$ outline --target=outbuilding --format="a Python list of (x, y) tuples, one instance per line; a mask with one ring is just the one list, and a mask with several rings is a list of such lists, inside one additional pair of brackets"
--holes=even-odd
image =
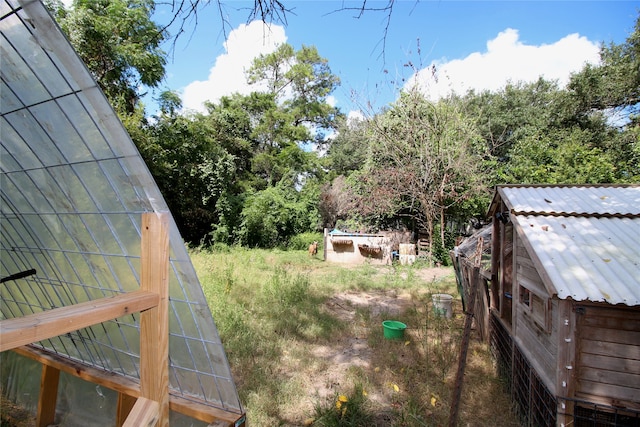
[(483, 322), (489, 323), (491, 347), (518, 407), (528, 425), (603, 425), (640, 426), (640, 185), (506, 185), (497, 187), (489, 211), (492, 221), (490, 270), (477, 274), (480, 292), (488, 294), (490, 307)]

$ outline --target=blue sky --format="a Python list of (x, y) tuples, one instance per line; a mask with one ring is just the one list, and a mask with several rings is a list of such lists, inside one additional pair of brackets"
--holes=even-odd
[[(205, 99), (215, 102), (222, 96), (234, 92), (248, 93), (250, 89), (244, 82), (243, 70), (249, 66), (253, 57), (273, 51), (277, 44), (286, 42), (298, 50), (302, 45), (315, 46), (342, 83), (329, 100), (346, 113), (353, 111), (372, 113), (394, 101), (404, 84), (417, 81), (430, 98), (436, 99), (450, 91), (462, 92), (469, 88), (494, 90), (504, 86), (507, 81), (532, 80), (541, 75), (564, 83), (571, 72), (579, 70), (585, 62), (597, 62), (599, 43), (622, 43), (633, 30), (640, 6), (640, 1), (431, 1), (396, 0), (384, 41), (387, 14), (383, 12), (367, 11), (358, 19), (356, 11), (339, 9), (362, 6), (362, 0), (348, 1), (282, 1), (292, 12), (287, 15), (287, 25), (273, 24), (266, 28), (261, 22), (248, 23), (247, 18), (254, 1), (223, 1), (222, 8), (228, 23), (224, 32), (219, 11), (214, 1), (199, 11), (197, 25), (188, 26), (186, 32), (178, 40), (167, 67), (167, 77), (161, 88), (179, 91), (186, 109), (200, 110)], [(155, 18), (158, 23), (166, 22), (168, 12), (159, 7)], [(367, 0), (368, 7), (379, 7), (387, 4), (387, 0)], [(433, 77), (432, 65), (436, 67), (437, 82)], [(411, 61), (412, 67), (404, 66)]]

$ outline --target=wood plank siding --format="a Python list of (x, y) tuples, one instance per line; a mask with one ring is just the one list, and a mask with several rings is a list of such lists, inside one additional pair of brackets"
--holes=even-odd
[(515, 269), (514, 296), (513, 300), (515, 322), (514, 337), (528, 361), (535, 369), (540, 378), (551, 393), (555, 393), (556, 385), (557, 361), (557, 311), (558, 300), (551, 300), (528, 252), (518, 235), (515, 244)]
[(577, 307), (578, 341), (576, 380), (576, 397), (617, 407), (624, 407), (640, 410), (640, 307), (582, 305)]

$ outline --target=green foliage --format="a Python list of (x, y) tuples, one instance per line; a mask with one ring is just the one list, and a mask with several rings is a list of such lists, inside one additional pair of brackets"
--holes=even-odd
[(445, 241), (443, 242), (441, 237), (443, 230), (441, 230), (442, 224), (438, 223), (434, 228), (433, 245), (433, 263), (437, 263), (443, 266), (449, 266), (451, 263), (451, 258), (449, 254), (449, 250), (454, 247), (456, 236), (453, 232), (445, 227), (444, 233)]
[(593, 110), (603, 111), (609, 109), (630, 108), (629, 112), (633, 115), (638, 113), (638, 106), (640, 102), (640, 14), (636, 19), (635, 26), (625, 43), (618, 45), (611, 43), (607, 45), (602, 45), (600, 53), (601, 63), (597, 65), (586, 65), (580, 72), (573, 75), (568, 88), (576, 101), (581, 111), (588, 113)]
[(159, 95), (157, 100), (162, 114), (170, 116), (175, 116), (182, 107), (182, 101), (178, 93), (174, 91), (164, 91)]
[(598, 115), (608, 121), (606, 128), (606, 137), (599, 140), (597, 147), (604, 151), (615, 165), (615, 180), (621, 182), (640, 182), (640, 159), (638, 155), (640, 103), (640, 13), (636, 20), (635, 26), (624, 44), (617, 45), (612, 43), (601, 47), (601, 63), (597, 65), (586, 65), (581, 72), (573, 74), (567, 89), (571, 100), (575, 106), (576, 114), (591, 120)]
[(319, 214), (313, 198), (309, 198), (307, 194), (295, 190), (284, 181), (275, 186), (252, 194), (248, 196), (241, 214), (242, 222), (239, 235), (243, 244), (252, 247), (273, 248), (279, 246), (286, 247), (290, 238), (300, 233), (315, 229), (319, 220)]
[(364, 120), (340, 118), (338, 121), (338, 132), (336, 136), (333, 140), (328, 150), (326, 162), (328, 167), (330, 167), (334, 175), (344, 175), (348, 176), (351, 172), (361, 169), (366, 159), (368, 148), (369, 139), (368, 135), (369, 129), (368, 123)]
[(315, 47), (304, 46), (297, 52), (289, 44), (282, 44), (275, 52), (257, 57), (248, 73), (248, 82), (252, 84), (262, 82), (268, 86), (267, 94), (253, 95), (254, 100), (251, 111), (254, 118), (253, 138), (258, 142), (258, 149), (252, 161), (252, 172), (266, 181), (266, 186), (273, 186), (286, 177), (290, 178), (302, 173), (321, 174), (316, 153), (302, 149), (310, 145), (325, 143), (325, 134), (336, 126), (334, 122), (339, 112), (327, 103), (327, 96), (339, 85), (339, 79), (331, 73), (327, 60), (319, 56)]
[(139, 86), (156, 87), (165, 75), (166, 53), (159, 48), (167, 35), (151, 19), (155, 6), (154, 0), (75, 0), (71, 9), (63, 12), (58, 8), (56, 16), (61, 27), (113, 105), (119, 100), (123, 102), (123, 108), (128, 112), (132, 112), (139, 98)]
[(433, 104), (416, 87), (402, 94), (399, 100), (386, 112), (373, 120), (366, 163), (363, 169), (350, 175), (352, 187), (355, 191), (359, 215), (372, 223), (380, 223), (392, 217), (409, 217), (432, 237), (437, 221), (447, 223), (462, 211), (457, 207), (465, 201), (485, 197), (488, 192), (479, 154), (482, 140), (474, 122), (463, 115), (457, 102), (445, 99)]
[(584, 131), (575, 130), (567, 135), (559, 135), (555, 138), (549, 137), (537, 139), (528, 139), (518, 142), (512, 151), (512, 159), (505, 168), (505, 173), (511, 182), (561, 184), (610, 183), (615, 181), (616, 169), (609, 155), (598, 148), (591, 148), (583, 142)]
[[(235, 158), (221, 146), (217, 145), (211, 136), (211, 127), (206, 117), (199, 115), (188, 116), (184, 115), (162, 115), (149, 131), (150, 138), (147, 143), (139, 144), (139, 148), (160, 188), (174, 216), (184, 238), (193, 244), (207, 243), (214, 223), (224, 226), (229, 217), (233, 216), (237, 208), (233, 196), (236, 169)], [(232, 243), (232, 237), (224, 235), (224, 243)], [(225, 234), (220, 230), (216, 230), (219, 236)]]
[(303, 124), (319, 126), (321, 128), (332, 128), (337, 110), (326, 102), (326, 98), (340, 83), (339, 78), (332, 73), (327, 60), (321, 57), (314, 46), (303, 46), (299, 51), (295, 51), (291, 45), (281, 44), (275, 52), (265, 55), (260, 55), (254, 62), (248, 73), (248, 83), (266, 82), (270, 92), (287, 113), (293, 117), (293, 124), (297, 127)]
[(315, 232), (306, 232), (292, 236), (289, 241), (288, 250), (307, 250), (310, 244), (317, 240), (318, 244), (318, 253), (322, 253), (323, 233)]

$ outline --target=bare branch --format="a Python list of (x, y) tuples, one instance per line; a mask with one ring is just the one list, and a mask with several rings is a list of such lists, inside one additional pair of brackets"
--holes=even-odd
[[(386, 63), (385, 57), (387, 37), (390, 26), (393, 9), (394, 5), (397, 0), (387, 0), (386, 5), (375, 7), (369, 7), (367, 4), (367, 0), (362, 0), (362, 3), (360, 7), (343, 7), (331, 12), (336, 13), (348, 11), (355, 11), (359, 13), (353, 18), (359, 19), (363, 17), (366, 12), (385, 12), (386, 16), (382, 38), (379, 41), (376, 46), (382, 45), (382, 50), (380, 56), (382, 55), (383, 63)], [(420, 0), (416, 0), (417, 3)]]
[[(223, 0), (159, 0), (156, 4), (165, 5), (171, 5), (172, 18), (164, 27), (162, 31), (168, 30), (173, 24), (179, 23), (177, 31), (173, 38), (172, 48), (175, 48), (176, 41), (186, 30), (187, 26), (192, 26), (191, 35), (198, 23), (198, 14), (200, 10), (214, 2), (217, 6), (222, 24), (222, 31), (226, 39), (228, 28), (230, 24), (225, 17), (224, 8), (230, 3)], [(292, 9), (287, 7), (284, 0), (254, 0), (254, 6), (248, 10), (247, 23), (258, 18), (265, 23), (275, 23), (287, 26), (288, 22), (288, 15), (295, 14)], [(375, 46), (383, 45), (380, 55), (385, 63), (385, 57), (387, 38), (390, 27), (392, 14), (396, 0), (388, 0), (380, 6), (373, 5), (367, 0), (363, 0), (359, 7), (342, 7), (330, 13), (336, 13), (348, 11), (356, 11), (354, 18), (359, 19), (367, 12), (377, 13), (382, 12), (386, 13), (382, 38)], [(421, 0), (414, 0), (416, 5)]]

